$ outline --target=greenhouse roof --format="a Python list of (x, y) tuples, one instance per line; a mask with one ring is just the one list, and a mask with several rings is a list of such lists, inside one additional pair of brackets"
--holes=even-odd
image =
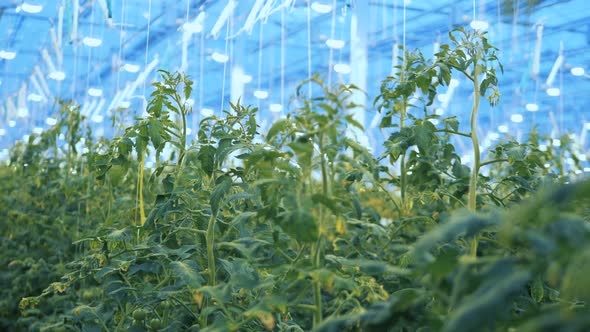
[[(380, 82), (391, 73), (395, 46), (405, 44), (408, 49), (420, 48), (426, 57), (431, 57), (440, 44), (448, 43), (448, 32), (454, 28), (471, 26), (487, 29), (491, 43), (499, 48), (505, 74), (500, 76), (501, 103), (493, 109), (485, 107), (480, 114), (481, 127), (489, 134), (507, 132), (515, 135), (526, 134), (534, 124), (543, 132), (555, 135), (565, 132), (575, 132), (583, 145), (587, 145), (590, 116), (587, 106), (590, 95), (590, 3), (586, 0), (479, 0), (475, 1), (429, 0), (322, 0), (315, 1), (293, 0), (56, 0), (0, 0), (0, 30), (4, 32), (0, 38), (0, 148), (6, 148), (32, 131), (45, 127), (56, 108), (54, 98), (75, 99), (90, 121), (96, 122), (97, 132), (108, 135), (111, 122), (102, 120), (126, 107), (139, 115), (151, 90), (149, 83), (158, 78), (157, 69), (186, 71), (195, 82), (193, 98), (196, 122), (201, 114), (218, 112), (239, 95), (243, 104), (259, 105), (265, 125), (285, 112), (296, 85), (311, 74), (318, 73), (331, 82), (356, 83), (358, 71), (365, 74), (368, 107), (365, 125), (368, 129), (376, 123), (372, 101), (379, 92)], [(435, 100), (432, 110), (466, 119), (470, 112), (472, 93), (467, 82), (459, 78), (454, 94)], [(354, 59), (359, 43), (351, 32), (366, 46), (368, 66), (363, 70)]]

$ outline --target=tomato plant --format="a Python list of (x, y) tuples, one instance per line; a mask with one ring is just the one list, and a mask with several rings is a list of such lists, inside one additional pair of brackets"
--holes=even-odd
[[(110, 140), (95, 141), (74, 103), (61, 103), (58, 123), (42, 134), (12, 148), (10, 164), (0, 166), (1, 202), (1, 277), (0, 326), (5, 330), (58, 331), (179, 331), (523, 331), (588, 331), (590, 291), (586, 276), (590, 266), (590, 181), (574, 179), (580, 168), (577, 147), (564, 135), (557, 144), (533, 131), (523, 143), (508, 136), (478, 153), (477, 120), (479, 97), (498, 98), (495, 50), (480, 33), (456, 30), (434, 59), (425, 59), (419, 51), (405, 51), (397, 75), (385, 79), (375, 104), (383, 116), (381, 126), (389, 134), (377, 156), (343, 132), (352, 127), (364, 130), (351, 113), (359, 107), (350, 98), (359, 90), (353, 85), (327, 86), (319, 75), (301, 83), (293, 98), (289, 114), (261, 134), (257, 119), (258, 109), (237, 103), (218, 116), (202, 118), (193, 140), (187, 134), (187, 116), (193, 111), (187, 101), (192, 93), (192, 81), (184, 74), (161, 71), (161, 81), (155, 82), (145, 115)], [(458, 118), (434, 115), (431, 104), (440, 86), (450, 84), (453, 75), (464, 75), (473, 85), (475, 99), (468, 133), (463, 133)], [(462, 161), (455, 142), (467, 138), (475, 148), (472, 165)], [(311, 84), (313, 99), (301, 92)]]

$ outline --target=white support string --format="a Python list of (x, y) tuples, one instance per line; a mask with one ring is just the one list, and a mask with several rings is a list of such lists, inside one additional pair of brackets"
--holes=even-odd
[[(220, 113), (222, 112), (224, 107), (225, 89), (226, 82), (227, 66), (227, 61), (225, 61), (223, 66), (223, 70), (222, 89), (220, 107)], [(229, 38), (230, 27), (230, 23), (233, 19), (233, 15), (229, 17), (229, 21), (226, 26), (226, 30), (225, 47), (224, 54), (226, 55), (228, 54)]]
[[(78, 60), (79, 62), (78, 53), (78, 49), (77, 47), (73, 47), (74, 59), (74, 67), (72, 81), (72, 85), (71, 89), (72, 93), (72, 100), (75, 100), (76, 94), (77, 79), (78, 67)], [(58, 81), (57, 87), (57, 91), (56, 96), (60, 96), (61, 94), (62, 81)]]
[[(148, 64), (149, 46), (150, 31), (151, 25), (151, 14), (152, 0), (149, 0), (148, 5), (148, 19), (146, 37), (145, 59), (144, 60), (144, 68), (147, 68)], [(142, 93), (145, 98), (146, 91), (146, 88), (147, 78), (143, 80), (143, 91)], [(142, 108), (144, 112), (145, 110), (146, 112), (147, 104), (146, 100), (144, 97), (143, 99), (144, 104)]]
[[(86, 78), (86, 88), (85, 92), (86, 94), (88, 90), (90, 85), (90, 72), (92, 56), (92, 47), (88, 47), (88, 60)], [(93, 33), (94, 23), (94, 7), (93, 5), (90, 9), (91, 11), (90, 36), (94, 37)]]
[(119, 35), (119, 42), (118, 59), (117, 59), (119, 62), (117, 68), (117, 76), (116, 87), (118, 92), (120, 89), (120, 76), (121, 70), (120, 66), (122, 65), (123, 59), (122, 50), (123, 38), (125, 31), (126, 15), (126, 11), (125, 9), (127, 4), (127, 0), (123, 0), (122, 2), (121, 11), (121, 23)]
[(394, 6), (393, 25), (393, 37), (396, 43), (399, 42), (397, 29), (397, 25), (398, 21), (397, 22), (398, 8), (398, 0), (395, 0), (394, 2)]
[[(329, 49), (329, 58), (328, 79), (328, 87), (331, 88), (332, 84), (332, 76), (334, 63), (333, 60), (333, 49), (331, 46)], [(331, 31), (330, 37), (331, 38), (329, 39), (334, 40), (335, 29), (336, 11), (336, 0), (333, 0), (332, 5)]]
[(186, 15), (185, 22), (188, 23), (189, 21), (190, 5), (190, 0), (187, 0), (186, 5)]
[[(258, 58), (258, 62), (257, 83), (257, 90), (261, 90), (261, 86), (262, 66), (262, 58), (263, 38), (263, 25), (261, 22), (259, 25), (259, 43)], [(260, 109), (261, 100), (258, 98), (257, 106)]]
[(281, 104), (284, 111), (285, 107), (285, 40), (286, 36), (285, 25), (285, 6), (281, 10), (281, 56), (280, 54), (281, 60)]
[[(234, 65), (234, 53), (235, 39), (229, 37), (233, 34), (235, 26), (235, 18), (233, 14), (229, 17), (228, 23), (229, 27), (228, 34), (226, 37), (226, 42), (230, 43), (229, 44), (229, 53), (225, 54), (229, 56), (230, 82), (230, 87), (234, 79), (233, 75)], [(231, 99), (231, 86), (230, 88), (230, 102), (234, 102)], [(241, 97), (240, 95), (239, 100)]]
[[(307, 1), (307, 43), (308, 41), (307, 50), (307, 64), (308, 78), (310, 81), (312, 76), (311, 53), (311, 1)], [(311, 84), (307, 84), (308, 90), (308, 98), (311, 99), (312, 95), (312, 88)]]
[[(558, 110), (559, 114), (559, 130), (562, 131), (564, 130), (564, 91), (563, 76), (564, 72), (563, 69), (563, 65), (559, 65), (559, 87), (560, 93), (559, 98), (559, 106)], [(560, 56), (562, 60), (563, 58), (563, 50), (564, 48), (563, 41), (560, 41), (559, 58)]]
[(403, 60), (403, 70), (405, 70), (406, 62), (406, 10), (407, 0), (403, 0), (403, 30), (402, 34), (403, 56), (402, 54)]
[(188, 69), (188, 60), (187, 62), (188, 54), (188, 47), (190, 39), (192, 33), (187, 31), (186, 27), (190, 24), (189, 20), (190, 6), (190, 0), (187, 0), (186, 5), (186, 9), (185, 22), (183, 26), (182, 39), (182, 43), (181, 66), (181, 71), (186, 72)]
[(199, 80), (199, 113), (200, 115), (203, 108), (204, 91), (203, 86), (204, 68), (205, 50), (204, 44), (205, 33), (201, 33), (200, 36), (200, 49)]
[(386, 4), (387, 0), (382, 0), (382, 24), (383, 28), (382, 39), (385, 40), (387, 39), (387, 6)]

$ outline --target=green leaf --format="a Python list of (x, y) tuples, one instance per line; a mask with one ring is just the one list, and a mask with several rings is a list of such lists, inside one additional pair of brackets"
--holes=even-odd
[(347, 331), (352, 326), (361, 318), (361, 314), (348, 314), (344, 316), (332, 316), (322, 322), (318, 327), (313, 330), (316, 332), (338, 332)]
[(286, 312), (287, 308), (290, 303), (282, 294), (272, 295), (267, 295), (260, 298), (260, 301), (243, 313), (245, 316), (249, 316), (253, 313), (263, 310), (271, 312), (277, 311), (280, 312)]
[(106, 277), (107, 276), (120, 270), (111, 266), (105, 266), (100, 269), (95, 273), (94, 278), (99, 281), (100, 281)]
[(460, 332), (477, 331), (483, 326), (487, 326), (495, 321), (499, 315), (503, 315), (506, 311), (510, 310), (510, 306), (507, 305), (513, 296), (515, 296), (530, 279), (530, 271), (518, 271), (504, 277), (496, 282), (493, 287), (488, 288), (486, 292), (476, 297), (470, 297), (459, 306), (450, 316), (448, 321), (443, 330), (446, 332)]
[(97, 313), (95, 308), (87, 305), (80, 305), (71, 310), (73, 311), (72, 312), (73, 316), (82, 321), (94, 319), (97, 317)]
[(567, 269), (563, 277), (561, 289), (564, 299), (571, 300), (585, 301), (586, 303), (590, 302), (590, 280), (588, 277), (590, 274), (590, 249), (587, 249), (574, 256)]
[(161, 134), (163, 130), (163, 126), (162, 123), (158, 120), (154, 119), (150, 119), (147, 125), (148, 127), (148, 134), (155, 148), (157, 149), (161, 146), (162, 142), (162, 136)]
[(524, 148), (520, 146), (516, 146), (508, 149), (506, 152), (509, 162), (513, 163), (514, 162), (523, 160), (526, 156), (526, 152)]
[(218, 183), (216, 187), (211, 195), (210, 200), (211, 209), (213, 215), (217, 215), (220, 206), (223, 198), (230, 190), (232, 186), (232, 179), (228, 176), (223, 176), (218, 179)]
[(219, 259), (219, 260), (226, 271), (230, 276), (232, 286), (240, 288), (248, 289), (253, 290), (260, 284), (260, 278), (257, 272), (245, 259), (235, 258), (229, 262), (229, 260)]
[(130, 326), (127, 330), (127, 332), (145, 332), (147, 331), (145, 327), (139, 324), (141, 323), (137, 322), (136, 323)]
[(129, 267), (128, 273), (129, 275), (133, 275), (139, 272), (149, 273), (154, 275), (160, 273), (161, 269), (161, 268), (160, 264), (152, 262), (148, 263), (144, 263), (137, 265), (133, 265)]
[(374, 276), (386, 274), (405, 275), (409, 274), (408, 270), (391, 265), (386, 262), (373, 260), (361, 259), (349, 259), (333, 255), (326, 255), (325, 259), (330, 262), (337, 263), (337, 264), (352, 267), (357, 267), (363, 272), (369, 275), (374, 275)]
[(346, 119), (349, 125), (351, 125), (363, 131), (364, 131), (364, 129), (363, 125), (354, 119), (354, 116), (350, 115), (348, 115), (347, 114)]
[(335, 213), (340, 213), (341, 211), (341, 207), (335, 200), (330, 198), (325, 195), (317, 193), (317, 194), (312, 195), (312, 200), (325, 206)]
[(257, 130), (258, 126), (257, 125), (256, 118), (254, 115), (250, 115), (252, 116), (249, 116), (247, 124), (248, 124), (247, 129), (247, 131), (248, 135), (253, 136), (257, 134)]
[(263, 247), (271, 246), (272, 244), (263, 240), (257, 240), (247, 237), (245, 237), (240, 239), (229, 242), (218, 242), (217, 244), (218, 248), (222, 248), (226, 249), (229, 248), (236, 251), (240, 254), (233, 256), (240, 257), (251, 257), (259, 250)]
[(192, 92), (192, 87), (193, 81), (185, 77), (184, 82), (185, 83), (183, 89), (185, 99), (189, 99)]
[(246, 192), (241, 192), (228, 196), (225, 203), (229, 203), (236, 200), (253, 200), (257, 197), (256, 196), (250, 193)]
[(289, 119), (283, 119), (275, 122), (269, 129), (266, 136), (266, 140), (270, 142), (271, 141), (281, 132), (282, 132), (286, 129), (287, 129), (290, 123)]
[(216, 286), (204, 286), (198, 289), (198, 291), (221, 303), (226, 303), (232, 300), (232, 288), (230, 284), (224, 283), (225, 284), (220, 284)]
[(480, 86), (480, 95), (483, 96), (485, 95), (486, 91), (487, 90), (489, 86), (492, 81), (493, 80), (489, 77), (486, 78), (481, 81)]
[(228, 154), (231, 153), (233, 145), (232, 140), (233, 142), (233, 138), (229, 137), (224, 137), (219, 140), (217, 149), (215, 154), (216, 156), (216, 167), (220, 167), (223, 163)]
[(106, 237), (107, 240), (116, 241), (130, 241), (131, 239), (131, 233), (129, 229), (125, 228), (121, 229), (116, 229), (111, 231)]
[(455, 160), (452, 166), (452, 174), (458, 179), (466, 179), (470, 177), (470, 172), (471, 172), (469, 167), (460, 163), (460, 161), (456, 160)]
[(442, 121), (445, 126), (446, 127), (451, 129), (454, 131), (458, 131), (459, 126), (459, 122), (456, 117), (450, 117), (442, 120)]
[(296, 155), (298, 164), (304, 169), (309, 169), (311, 166), (312, 157), (313, 153), (313, 144), (309, 139), (302, 136), (297, 139), (299, 140), (289, 143), (288, 145), (293, 151)]
[(239, 214), (235, 216), (231, 223), (232, 226), (236, 227), (240, 224), (248, 222), (255, 218), (257, 214), (257, 212), (250, 211), (246, 211)]
[(215, 158), (216, 148), (211, 145), (202, 146), (198, 153), (197, 159), (200, 161), (202, 170), (209, 176), (212, 175), (215, 168)]
[(541, 303), (543, 299), (544, 295), (544, 284), (542, 278), (538, 277), (536, 277), (533, 281), (530, 287), (530, 290), (531, 296), (537, 303)]
[(420, 153), (426, 153), (429, 149), (435, 136), (434, 133), (436, 129), (433, 124), (429, 121), (424, 121), (421, 125), (416, 125), (414, 129), (415, 141)]
[(495, 225), (499, 222), (496, 216), (486, 216), (465, 212), (455, 215), (446, 223), (437, 227), (431, 231), (423, 235), (416, 243), (414, 247), (413, 254), (418, 261), (423, 260), (432, 261), (432, 256), (428, 252), (440, 243), (449, 242), (454, 240), (460, 236), (469, 237), (479, 233), (482, 230), (493, 225)]
[(300, 208), (294, 211), (283, 212), (280, 216), (282, 217), (280, 225), (288, 235), (301, 242), (316, 242), (319, 236), (319, 231), (314, 216), (310, 213)]
[(183, 284), (190, 287), (195, 288), (201, 287), (204, 281), (202, 277), (199, 273), (199, 267), (194, 260), (187, 260), (185, 261), (175, 261), (170, 263), (170, 266), (175, 275), (179, 277)]

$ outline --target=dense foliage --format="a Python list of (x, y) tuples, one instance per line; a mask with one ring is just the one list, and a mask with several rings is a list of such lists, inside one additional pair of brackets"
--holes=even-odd
[[(1, 274), (0, 325), (1, 330), (62, 331), (469, 331), (587, 331), (590, 327), (590, 181), (574, 178), (578, 166), (574, 143), (563, 137), (560, 144), (541, 149), (543, 138), (534, 132), (522, 144), (507, 136), (485, 152), (478, 149), (477, 116), (480, 98), (487, 97), (493, 105), (498, 98), (496, 70), (501, 70), (493, 48), (483, 34), (456, 30), (433, 60), (425, 60), (419, 51), (403, 53), (396, 75), (386, 78), (375, 104), (384, 117), (380, 127), (388, 136), (378, 157), (344, 132), (363, 127), (354, 120), (353, 94), (360, 92), (352, 85), (326, 86), (319, 76), (303, 83), (294, 96), (292, 112), (260, 136), (256, 108), (235, 104), (221, 116), (203, 118), (193, 141), (186, 135), (192, 82), (183, 74), (162, 72), (161, 81), (154, 84), (146, 116), (120, 132), (113, 140), (96, 142), (74, 104), (62, 103), (58, 124), (12, 149), (10, 164), (0, 167), (0, 270)], [(450, 84), (452, 75), (461, 75), (474, 84), (474, 96), (470, 132), (464, 132), (456, 117), (442, 118), (432, 113), (430, 106), (439, 86)], [(460, 139), (468, 139), (475, 147), (471, 167), (462, 161), (454, 145)], [(311, 100), (301, 91), (311, 85), (315, 95)], [(156, 161), (154, 167), (145, 167), (149, 155)], [(409, 103), (418, 93), (422, 106)], [(565, 158), (573, 158), (575, 165), (563, 166)]]

